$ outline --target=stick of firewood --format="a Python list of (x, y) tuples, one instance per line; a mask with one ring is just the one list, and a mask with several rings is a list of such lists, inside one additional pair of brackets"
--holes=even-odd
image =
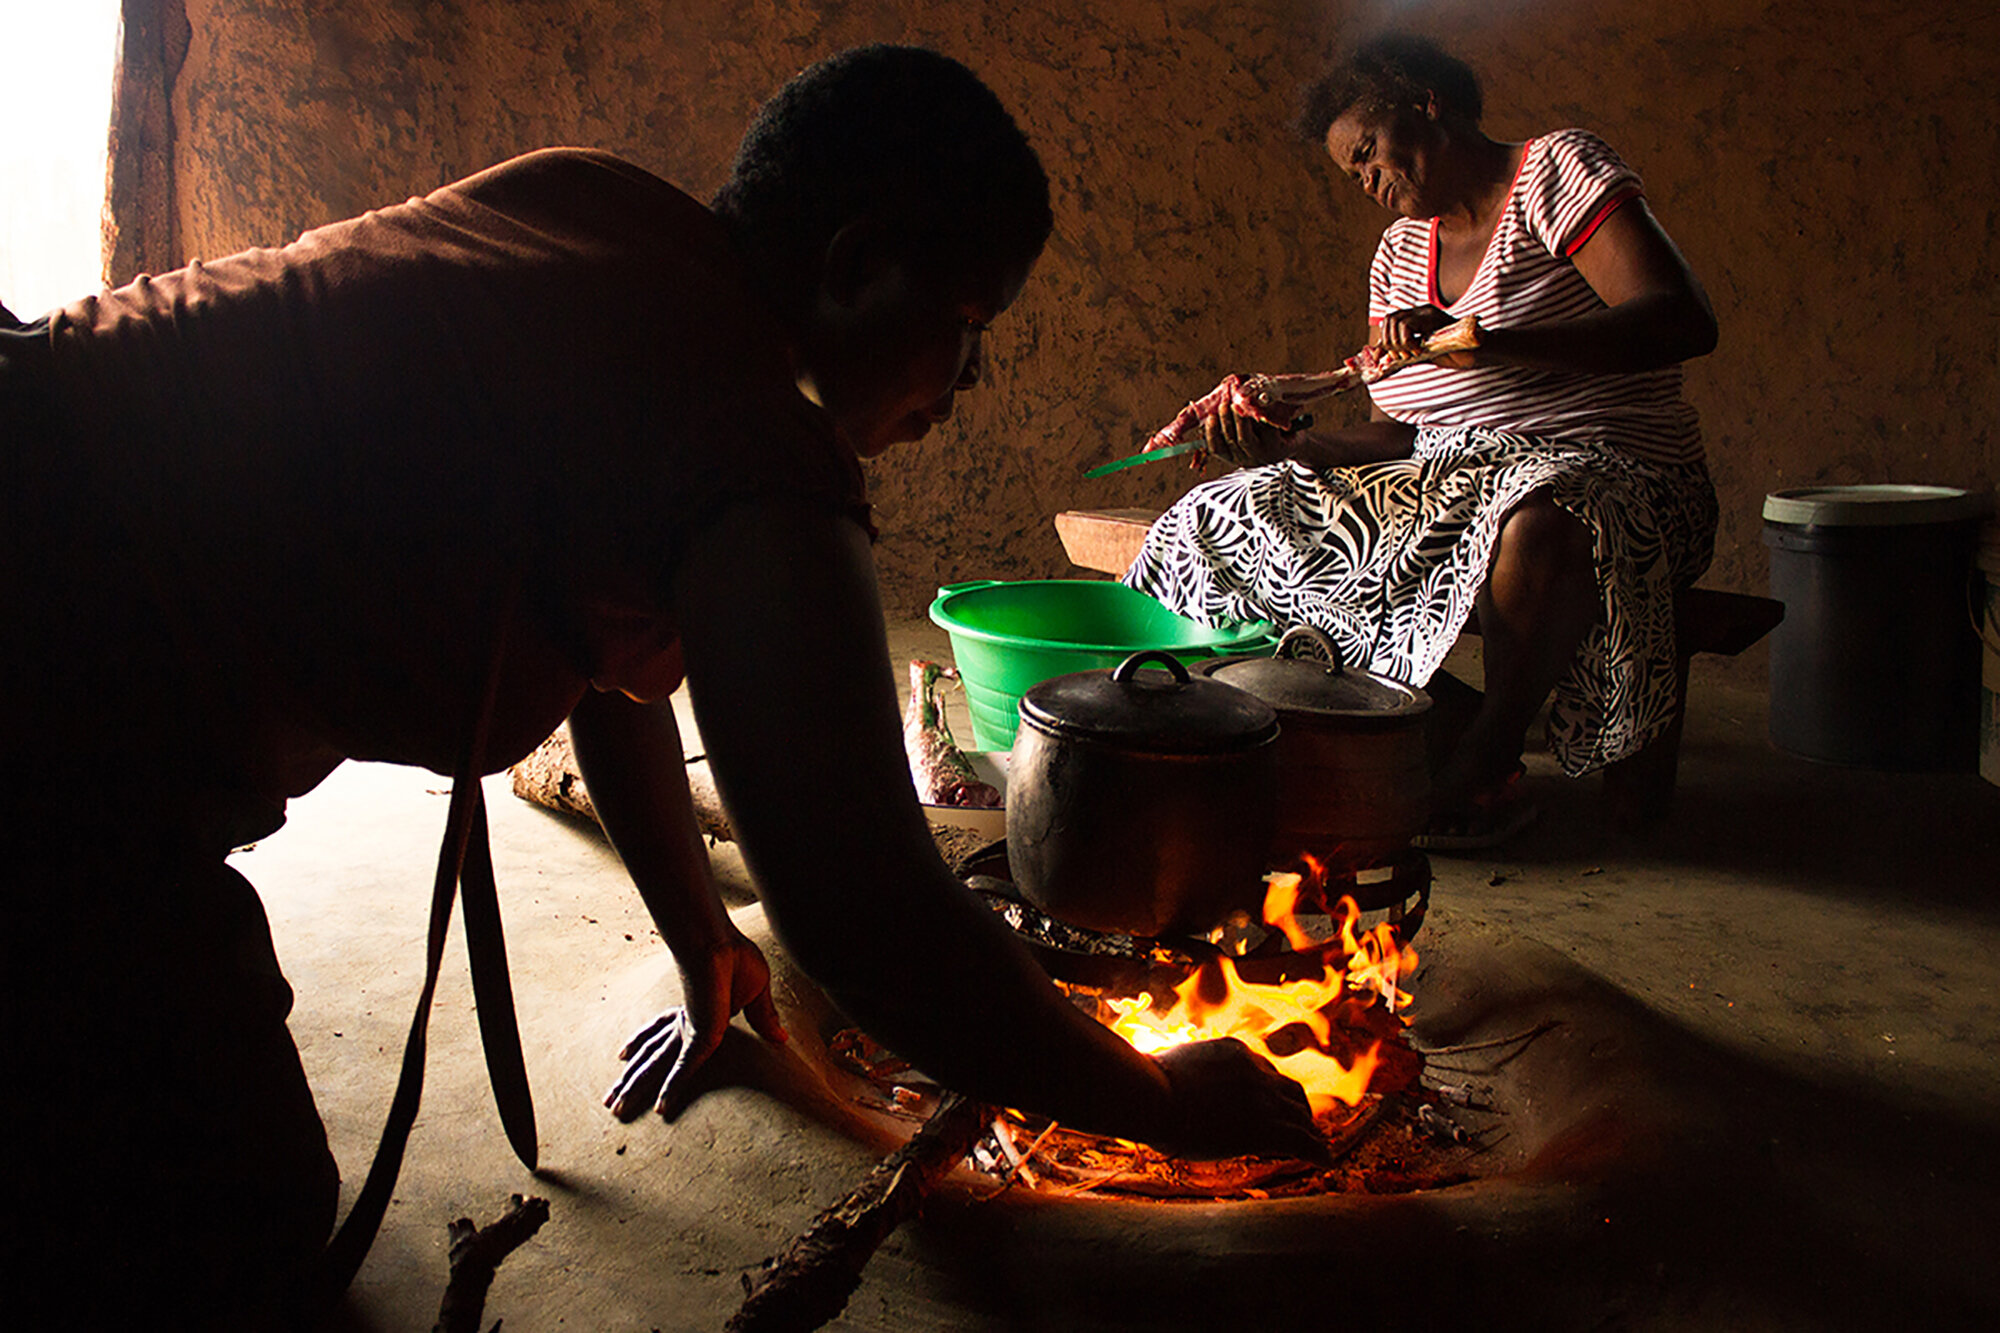
[(1391, 1097), (1381, 1097), (1357, 1115), (1329, 1140), (1328, 1150), (1331, 1161), (1336, 1162), (1352, 1153), (1385, 1119), (1391, 1103)]
[(546, 1199), (513, 1194), (506, 1213), (485, 1228), (478, 1227), (467, 1217), (449, 1223), (449, 1277), (432, 1333), (478, 1333), (485, 1301), (500, 1262), (535, 1234), (550, 1216), (550, 1205)]
[(767, 1263), (756, 1281), (745, 1275), (746, 1301), (725, 1326), (725, 1333), (810, 1333), (838, 1316), (860, 1282), (862, 1270), (875, 1251), (902, 1221), (917, 1212), (928, 1193), (970, 1150), (993, 1117), (992, 1109), (955, 1094), (948, 1094), (924, 1126), (905, 1145), (876, 1165), (867, 1178), (841, 1201), (819, 1214), (805, 1231)]

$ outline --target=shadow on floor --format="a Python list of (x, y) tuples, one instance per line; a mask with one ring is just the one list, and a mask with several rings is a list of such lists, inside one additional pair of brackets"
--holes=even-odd
[(1896, 773), (1830, 765), (1785, 754), (1767, 740), (1762, 696), (1740, 689), (1696, 701), (1683, 747), (1678, 785), (1670, 813), (1656, 828), (1636, 833), (1610, 827), (1598, 780), (1543, 777), (1533, 787), (1544, 817), (1506, 851), (1521, 861), (1569, 858), (1610, 858), (1784, 881), (1806, 892), (1860, 906), (1896, 904), (1987, 911), (2000, 910), (2000, 789), (1971, 773)]
[(1045, 1204), (1025, 1219), (998, 1208), (964, 1207), (923, 1228), (921, 1247), (952, 1274), (958, 1300), (1015, 1328), (1104, 1331), (1159, 1327), (1309, 1328), (1314, 1309), (1348, 1327), (1574, 1330), (1836, 1330), (1892, 1327), (1908, 1321), (1939, 1328), (1996, 1327), (2000, 1304), (1984, 1262), (2000, 1224), (2000, 1156), (1990, 1127), (1770, 1069), (1634, 1007), (1663, 1072), (1695, 1110), (1663, 1117), (1670, 1139), (1632, 1145), (1644, 1163), (1594, 1184), (1485, 1183), (1433, 1196), (1351, 1200), (1352, 1210), (1303, 1220), (1322, 1229), (1319, 1241), (1270, 1205), (1250, 1205), (1236, 1218), (1210, 1208), (1195, 1235), (1137, 1211)]

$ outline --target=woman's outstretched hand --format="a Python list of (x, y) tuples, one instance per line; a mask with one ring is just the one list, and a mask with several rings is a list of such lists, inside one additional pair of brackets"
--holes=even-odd
[(1155, 1147), (1187, 1158), (1216, 1158), (1248, 1154), (1299, 1159), (1323, 1166), (1331, 1162), (1327, 1141), (1316, 1127), (1304, 1089), (1238, 1040), (1224, 1038), (1181, 1045), (1155, 1056), (1170, 1085), (1177, 1124)]
[(768, 1041), (782, 1043), (788, 1039), (769, 993), (769, 967), (759, 948), (732, 926), (715, 947), (687, 960), (679, 960), (685, 1003), (658, 1016), (632, 1037), (618, 1053), (628, 1066), (603, 1101), (620, 1120), (633, 1121), (651, 1107), (671, 1119), (684, 1105), (696, 1072), (717, 1049), (733, 1015), (743, 1011), (753, 1030)]

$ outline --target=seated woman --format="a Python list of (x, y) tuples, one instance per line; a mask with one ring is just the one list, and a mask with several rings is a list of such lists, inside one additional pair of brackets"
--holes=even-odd
[(1526, 731), (1550, 691), (1549, 744), (1565, 771), (1575, 776), (1634, 753), (1671, 722), (1675, 698), (1673, 593), (1697, 579), (1711, 557), (1717, 512), (1693, 410), (1682, 400), (1679, 363), (1713, 349), (1717, 326), (1703, 288), (1645, 203), (1638, 176), (1592, 133), (1570, 128), (1511, 144), (1483, 133), (1480, 84), (1468, 67), (1425, 40), (1391, 35), (1368, 43), (1309, 89), (1300, 127), (1376, 202), (1398, 215), (1382, 238), (1370, 272), (1369, 344), (1388, 352), (1411, 350), (1443, 325), (1474, 315), (1484, 330), (1479, 348), (1376, 380), (1372, 420), (1342, 430), (1285, 432), (1226, 408), (1205, 423), (1210, 449), (1243, 469), (1194, 489), (1158, 522), (1124, 581), (1199, 619), (1252, 618), (1311, 623), (1332, 635), (1347, 662), (1426, 685), (1474, 611), (1484, 637), (1485, 695), (1435, 767), (1433, 828), (1421, 843), (1438, 850), (1493, 845), (1533, 816), (1517, 782)]

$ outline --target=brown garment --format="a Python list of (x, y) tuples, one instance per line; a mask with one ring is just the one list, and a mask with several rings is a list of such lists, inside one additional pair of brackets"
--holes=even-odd
[(200, 753), (230, 781), (275, 800), (306, 789), (344, 755), (450, 770), (493, 651), (502, 605), (515, 605), (489, 770), (521, 756), (560, 722), (588, 682), (580, 620), (592, 604), (651, 616), (659, 633), (665, 582), (694, 527), (736, 499), (787, 492), (817, 497), (867, 522), (860, 464), (821, 411), (798, 394), (783, 340), (746, 283), (722, 225), (703, 207), (665, 182), (602, 152), (551, 149), (517, 159), (421, 198), (308, 232), (290, 245), (198, 264), (66, 306), (51, 321), (56, 399), (67, 443), (28, 462), (30, 489), (64, 497), (61, 517), (39, 516), (45, 537), (76, 555), (77, 592), (118, 609), (111, 624), (73, 623), (51, 640), (74, 728), (92, 731), (91, 705), (121, 713), (119, 734), (82, 737), (113, 768), (129, 769), (135, 747), (174, 757)]
[(339, 1199), (339, 1174), (285, 1021), (293, 996), (277, 962), (262, 905), (248, 883), (228, 865), (158, 847), (117, 849), (70, 843), (43, 857), (10, 855), (0, 867), (0, 934), (7, 966), (0, 970), (0, 1056), (9, 1078), (0, 1100), (0, 1137), (11, 1157), (0, 1195), (0, 1279), (9, 1295), (8, 1326), (19, 1329), (249, 1331), (281, 1328), (327, 1237)]
[[(281, 822), (283, 805), (348, 756), (452, 770), (461, 760), (497, 651), (502, 664), (486, 771), (521, 758), (566, 716), (594, 674), (589, 645), (677, 655), (664, 601), (671, 572), (698, 525), (739, 499), (803, 494), (867, 523), (860, 464), (826, 416), (797, 393), (784, 341), (750, 292), (720, 222), (673, 187), (605, 154), (558, 149), (528, 156), (410, 202), (78, 302), (54, 314), (46, 335), (0, 331), (0, 739), (15, 786), (0, 809), (0, 998), (16, 1021), (0, 1048), (16, 1089), (0, 1099), (1, 1141), (36, 1165), (0, 1188), (1, 1261), (17, 1305), (57, 1302), (75, 1327), (264, 1328), (309, 1277), (337, 1200), (334, 1166), (284, 1021), (290, 1000), (253, 892), (221, 857)], [(185, 1201), (198, 1222), (136, 1237), (119, 1259), (133, 1283), (93, 1290), (88, 1311), (43, 1256), (163, 1198)]]

